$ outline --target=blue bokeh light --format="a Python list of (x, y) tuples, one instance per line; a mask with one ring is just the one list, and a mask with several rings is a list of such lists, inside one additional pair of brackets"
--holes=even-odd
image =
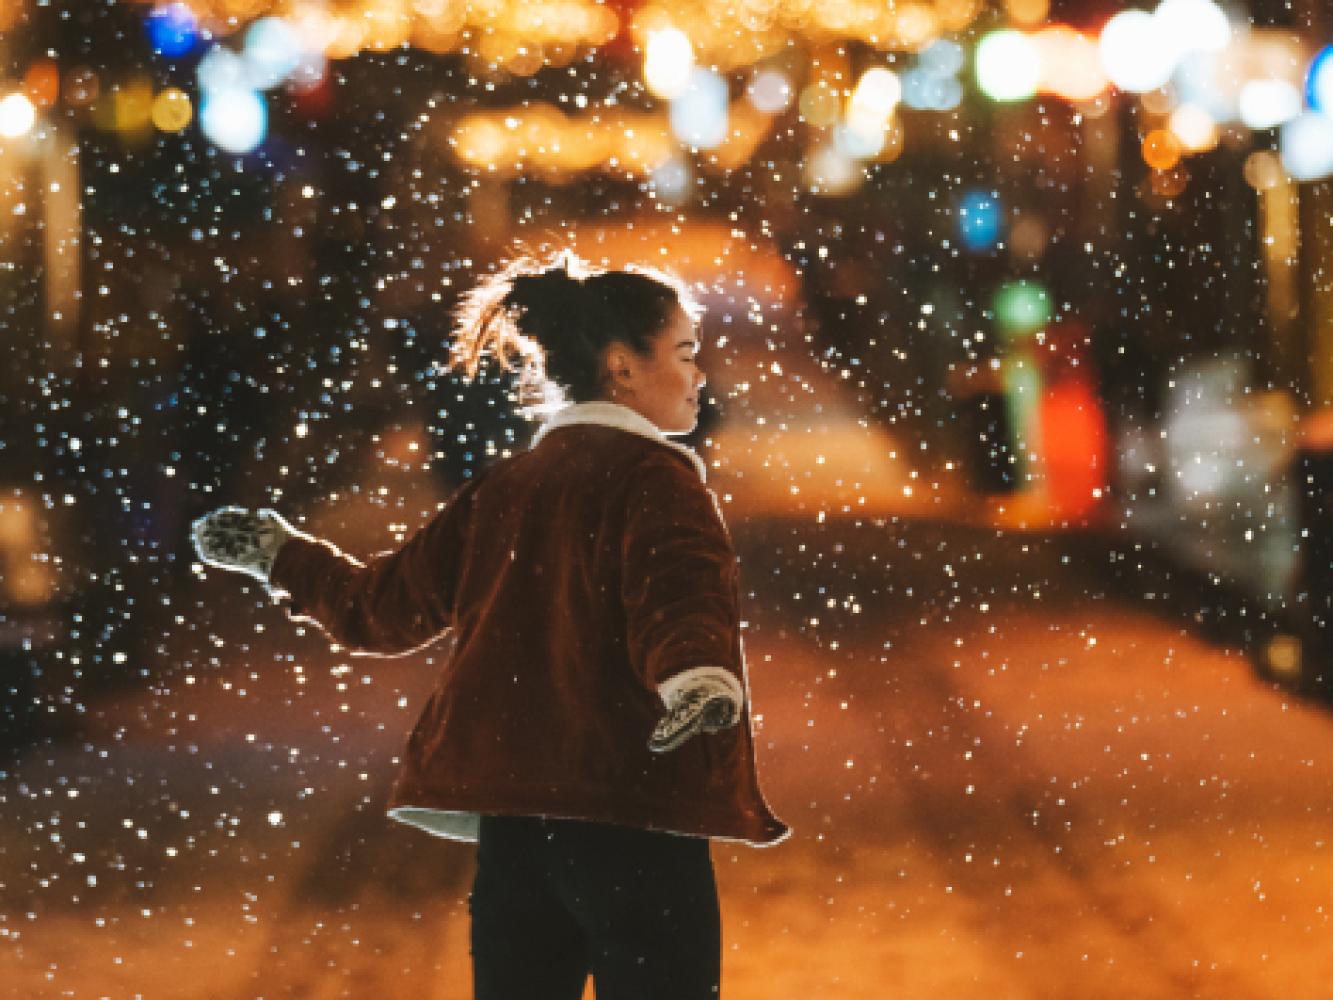
[(1318, 52), (1311, 63), (1306, 82), (1306, 100), (1309, 107), (1329, 117), (1333, 117), (1333, 44)]
[(186, 4), (178, 2), (156, 7), (148, 16), (145, 22), (145, 30), (154, 52), (170, 58), (174, 58), (190, 54), (200, 41), (200, 33), (197, 18)]
[(973, 189), (964, 193), (960, 201), (957, 212), (960, 238), (966, 248), (974, 252), (984, 252), (994, 249), (1000, 237), (1001, 223), (1001, 210), (997, 192)]

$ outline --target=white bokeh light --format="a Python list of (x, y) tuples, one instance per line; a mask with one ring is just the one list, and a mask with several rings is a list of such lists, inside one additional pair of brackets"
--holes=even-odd
[(985, 94), (996, 101), (1014, 101), (1024, 99), (1034, 94), (1040, 80), (1041, 67), (1038, 50), (1032, 41), (1022, 33), (1014, 30), (1001, 30), (985, 35), (978, 45), (975, 56), (975, 71), (978, 85)]
[(1187, 55), (1180, 63), (1173, 78), (1173, 86), (1182, 102), (1203, 108), (1216, 122), (1226, 122), (1234, 120), (1237, 116), (1234, 88), (1224, 84), (1230, 70), (1225, 59), (1215, 53), (1199, 51)]
[(728, 127), (728, 92), (726, 82), (715, 72), (696, 68), (691, 74), (689, 84), (683, 93), (671, 103), (670, 120), (674, 132), (681, 141), (701, 149), (714, 148), (725, 140)]
[(883, 150), (885, 142), (885, 129), (883, 123), (864, 122), (857, 123), (850, 120), (835, 126), (833, 136), (835, 150), (844, 157), (851, 159), (867, 159), (875, 157)]
[(1240, 119), (1251, 129), (1272, 128), (1296, 117), (1302, 110), (1301, 95), (1295, 87), (1283, 80), (1264, 79), (1250, 81), (1243, 86), (1238, 97), (1238, 110)]
[(1221, 51), (1232, 40), (1233, 28), (1225, 12), (1211, 0), (1163, 0), (1153, 15), (1165, 41), (1175, 46), (1179, 53), (1190, 51)]
[(757, 72), (746, 90), (748, 99), (755, 108), (766, 113), (776, 113), (786, 109), (791, 103), (793, 96), (792, 86), (787, 77), (778, 70), (768, 69)]
[(248, 85), (248, 73), (245, 61), (241, 56), (227, 48), (217, 45), (201, 58), (196, 69), (196, 75), (201, 92), (205, 94), (216, 91), (244, 88)]
[(671, 99), (683, 96), (689, 87), (694, 64), (693, 48), (689, 39), (683, 32), (673, 28), (649, 32), (644, 65), (644, 80), (649, 90), (660, 97)]
[(263, 98), (252, 89), (232, 87), (208, 92), (204, 96), (199, 116), (200, 125), (207, 138), (221, 149), (236, 154), (246, 154), (256, 148), (263, 139), (267, 129), (267, 109)]
[(16, 138), (25, 134), (33, 127), (36, 119), (35, 107), (27, 97), (18, 93), (12, 93), (0, 100), (0, 136), (7, 138)]
[(902, 88), (897, 75), (887, 68), (873, 66), (862, 75), (850, 99), (848, 119), (885, 121), (901, 100)]
[(270, 89), (287, 79), (302, 62), (304, 47), (294, 28), (280, 17), (264, 17), (253, 22), (246, 34), (243, 57), (249, 85), (258, 89)]
[(1163, 86), (1171, 77), (1181, 54), (1178, 41), (1167, 35), (1163, 23), (1145, 11), (1130, 9), (1116, 14), (1106, 24), (1098, 44), (1103, 67), (1108, 77), (1121, 91), (1141, 93)]
[(1192, 103), (1183, 103), (1171, 113), (1169, 120), (1170, 129), (1185, 149), (1194, 152), (1201, 152), (1215, 147), (1219, 138), (1217, 124), (1204, 108)]
[(1298, 181), (1311, 181), (1333, 176), (1333, 119), (1317, 112), (1311, 112), (1297, 116), (1283, 125), (1279, 134), (1279, 151), (1282, 164), (1290, 175)]
[(864, 176), (861, 166), (857, 161), (843, 154), (830, 145), (822, 145), (805, 160), (804, 178), (807, 186), (813, 192), (826, 195), (838, 195), (848, 193), (859, 185)]

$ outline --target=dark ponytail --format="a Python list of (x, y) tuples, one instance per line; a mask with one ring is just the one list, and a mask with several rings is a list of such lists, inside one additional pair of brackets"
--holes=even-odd
[(509, 263), (465, 294), (456, 310), (449, 368), (474, 379), (486, 357), (494, 358), (504, 372), (519, 369), (519, 404), (529, 408), (566, 401), (582, 402), (601, 398), (604, 374), (600, 367), (604, 349), (613, 342), (622, 342), (641, 355), (649, 354), (654, 337), (664, 328), (678, 308), (694, 316), (699, 310), (681, 282), (662, 272), (646, 268), (594, 272), (571, 251), (563, 251), (544, 262), (525, 257)]

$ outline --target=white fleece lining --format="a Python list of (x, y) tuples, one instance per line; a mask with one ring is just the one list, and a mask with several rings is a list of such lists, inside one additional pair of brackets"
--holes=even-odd
[(658, 686), (658, 692), (668, 709), (674, 706), (683, 692), (696, 687), (704, 687), (710, 690), (729, 695), (739, 710), (745, 703), (745, 691), (738, 679), (729, 671), (724, 668), (716, 666), (701, 666), (688, 669), (665, 680)]
[(595, 401), (571, 404), (555, 412), (535, 433), (531, 443), (532, 448), (550, 431), (560, 427), (581, 424), (592, 424), (611, 427), (642, 436), (676, 450), (687, 457), (696, 469), (701, 481), (706, 481), (706, 467), (701, 457), (693, 450), (669, 439), (656, 425), (633, 409), (620, 404), (604, 401)]
[[(479, 837), (480, 813), (450, 812), (419, 807), (397, 807), (386, 812), (387, 817), (441, 838), (470, 843), (475, 843)], [(777, 840), (761, 843), (734, 837), (688, 833), (661, 828), (654, 828), (666, 833), (727, 843), (734, 843), (757, 848), (772, 847), (787, 840), (791, 834), (790, 828)]]
[(465, 842), (477, 842), (481, 815), (476, 813), (447, 811), (422, 807), (402, 806), (388, 810), (386, 814), (390, 818), (438, 837)]

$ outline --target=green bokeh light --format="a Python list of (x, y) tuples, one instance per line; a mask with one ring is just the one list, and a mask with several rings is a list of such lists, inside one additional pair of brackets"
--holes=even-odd
[(1047, 324), (1052, 316), (1052, 304), (1046, 288), (1038, 283), (1021, 280), (1003, 285), (996, 294), (994, 308), (997, 321), (1001, 330), (1010, 334), (1022, 334), (1034, 332)]

